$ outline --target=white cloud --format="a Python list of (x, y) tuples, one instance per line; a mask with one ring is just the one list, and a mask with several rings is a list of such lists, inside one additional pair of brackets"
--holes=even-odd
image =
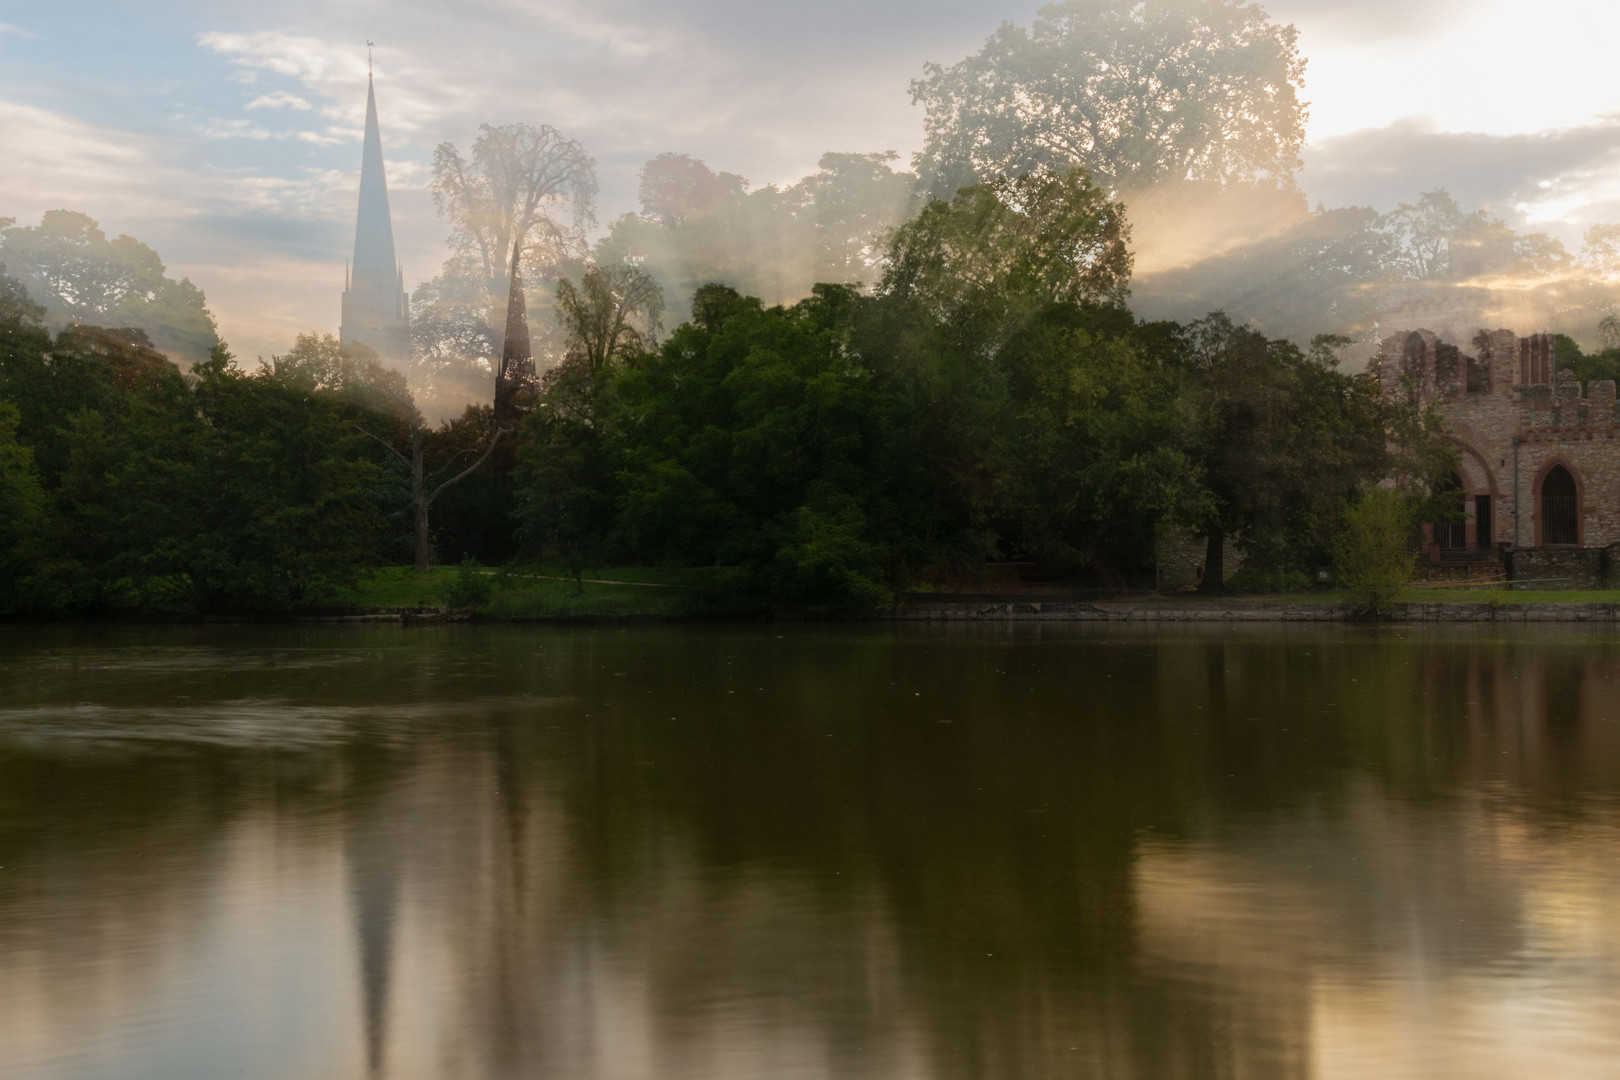
[(25, 219), (56, 208), (80, 209), (95, 216), (141, 217), (157, 213), (185, 216), (187, 204), (177, 197), (179, 170), (171, 169), (141, 141), (114, 130), (89, 124), (58, 112), (0, 99), (0, 129), (6, 132), (7, 151), (5, 168), (0, 170), (0, 203), (6, 214)]
[[(239, 68), (293, 79), (306, 93), (326, 102), (318, 108), (321, 115), (358, 128), (363, 124), (367, 70), (366, 49), (354, 45), (276, 31), (222, 32), (199, 33), (195, 40), (202, 47), (226, 57)], [(378, 66), (389, 73), (381, 82), (388, 96), (388, 129), (395, 135), (409, 135), (467, 105), (460, 80), (411, 62), (410, 54), (401, 49), (379, 47), (374, 51)], [(264, 101), (304, 109), (316, 107), (306, 96), (279, 90), (257, 100)]]
[(0, 37), (7, 35), (17, 36), (27, 40), (33, 40), (37, 39), (38, 35), (26, 29), (11, 23), (0, 22)]
[(254, 126), (249, 120), (239, 119), (211, 119), (195, 126), (195, 130), (204, 137), (210, 139), (226, 139), (241, 138), (255, 140), (263, 140), (271, 138), (272, 133), (263, 128)]
[(300, 111), (307, 111), (313, 108), (310, 102), (299, 96), (287, 91), (277, 91), (272, 93), (259, 96), (246, 104), (245, 108), (249, 110), (266, 108), (273, 109), (279, 109), (288, 108)]

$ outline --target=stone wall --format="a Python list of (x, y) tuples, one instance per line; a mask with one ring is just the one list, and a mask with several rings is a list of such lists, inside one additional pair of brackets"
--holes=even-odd
[(1523, 549), (1512, 552), (1510, 558), (1512, 580), (1536, 589), (1595, 589), (1611, 587), (1613, 575), (1614, 549), (1610, 548), (1553, 548)]
[[(1539, 501), (1543, 477), (1556, 465), (1562, 465), (1575, 480), (1577, 491), (1578, 548), (1603, 548), (1620, 542), (1620, 424), (1613, 381), (1594, 381), (1584, 392), (1568, 371), (1553, 373), (1551, 334), (1521, 338), (1506, 330), (1489, 333), (1478, 345), (1479, 357), (1458, 359), (1456, 350), (1426, 331), (1394, 335), (1384, 341), (1377, 368), (1384, 394), (1413, 393), (1438, 405), (1458, 448), (1469, 549), (1503, 546), (1518, 549), (1542, 547)], [(1480, 538), (1477, 508), (1479, 495), (1490, 496), (1489, 537)]]
[[(1157, 541), (1157, 587), (1162, 590), (1181, 591), (1196, 588), (1202, 580), (1207, 551), (1207, 538), (1178, 527), (1167, 527), (1161, 531)], [(1244, 566), (1245, 558), (1240, 546), (1233, 538), (1227, 537), (1223, 554), (1224, 579), (1228, 581)]]

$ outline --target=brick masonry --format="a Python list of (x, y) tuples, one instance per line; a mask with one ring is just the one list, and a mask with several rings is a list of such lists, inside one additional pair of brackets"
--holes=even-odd
[[(1408, 393), (1435, 404), (1444, 417), (1459, 454), (1465, 516), (1464, 543), (1470, 558), (1499, 560), (1514, 578), (1566, 578), (1563, 584), (1577, 588), (1606, 584), (1613, 548), (1620, 543), (1620, 426), (1614, 381), (1594, 381), (1583, 389), (1569, 371), (1554, 371), (1552, 335), (1542, 334), (1521, 338), (1506, 329), (1481, 334), (1471, 343), (1478, 355), (1470, 356), (1425, 329), (1384, 338), (1376, 364), (1384, 394)], [(1571, 545), (1548, 541), (1550, 505), (1543, 500), (1543, 483), (1560, 467), (1574, 480), (1576, 537)], [(1456, 554), (1441, 551), (1430, 528), (1424, 556), (1431, 564), (1456, 560)]]

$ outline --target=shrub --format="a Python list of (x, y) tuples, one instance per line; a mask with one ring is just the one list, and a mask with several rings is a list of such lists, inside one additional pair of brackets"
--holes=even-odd
[(468, 557), (459, 566), (456, 575), (447, 588), (445, 594), (449, 605), (454, 608), (478, 608), (488, 603), (496, 591), (496, 580), (491, 575), (484, 573), (476, 561)]
[(1387, 610), (1398, 600), (1401, 590), (1411, 578), (1418, 554), (1411, 542), (1413, 515), (1406, 498), (1394, 489), (1378, 488), (1367, 493), (1344, 511), (1342, 533), (1336, 546), (1335, 567), (1338, 578), (1364, 612), (1373, 616)]

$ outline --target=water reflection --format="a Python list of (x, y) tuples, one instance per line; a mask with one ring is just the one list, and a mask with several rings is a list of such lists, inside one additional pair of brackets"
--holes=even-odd
[(1620, 1062), (1620, 757), (1620, 639), (1603, 631), (1380, 633), (1340, 629), (1171, 634), (1035, 627), (988, 630), (782, 630), (229, 630), (0, 636), (0, 1076), (662, 1077), (1608, 1077)]

